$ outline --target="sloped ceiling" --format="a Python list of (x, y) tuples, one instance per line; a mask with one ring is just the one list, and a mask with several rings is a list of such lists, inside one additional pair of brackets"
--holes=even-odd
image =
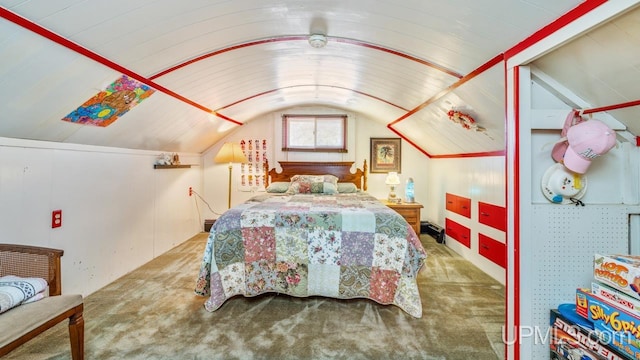
[[(501, 152), (504, 148), (504, 74), (501, 54), (576, 7), (601, 1), (545, 0), (512, 1), (434, 0), (273, 1), (261, 0), (207, 1), (203, 0), (111, 1), (79, 0), (0, 0), (0, 106), (2, 110), (0, 136), (127, 148), (185, 152), (202, 152), (239, 126), (262, 115), (295, 106), (322, 105), (360, 114), (359, 118), (384, 124), (428, 155), (467, 154)], [(81, 125), (60, 120), (124, 73), (158, 91), (108, 127)], [(448, 119), (447, 112), (454, 108), (472, 116), (483, 131), (470, 131)], [(326, 34), (327, 46), (315, 49), (307, 41), (312, 33)], [(541, 61), (537, 65), (570, 84), (572, 80), (553, 73)], [(627, 65), (639, 68), (637, 59)]]
[(630, 133), (640, 136), (640, 8), (636, 8), (619, 15), (614, 19), (602, 25), (533, 62), (536, 69), (561, 84), (567, 84), (571, 93), (558, 89), (549, 89), (575, 109), (602, 110), (593, 112), (593, 116), (602, 116), (603, 111), (625, 125)]

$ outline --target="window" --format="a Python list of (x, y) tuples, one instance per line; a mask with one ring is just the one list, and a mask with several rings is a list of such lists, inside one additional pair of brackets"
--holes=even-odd
[(347, 122), (347, 115), (285, 115), (283, 117), (283, 151), (300, 151), (323, 152), (347, 152), (346, 136)]

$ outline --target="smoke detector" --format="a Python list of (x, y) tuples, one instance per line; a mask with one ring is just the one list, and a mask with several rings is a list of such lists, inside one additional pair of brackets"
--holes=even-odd
[(327, 42), (327, 38), (325, 35), (321, 34), (312, 34), (311, 36), (310, 34), (308, 41), (311, 46), (315, 48), (321, 48), (325, 46)]

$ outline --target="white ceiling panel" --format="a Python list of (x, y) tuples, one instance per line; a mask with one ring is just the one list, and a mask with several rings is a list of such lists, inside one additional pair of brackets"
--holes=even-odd
[[(544, 73), (563, 84), (569, 84), (568, 88), (576, 95), (590, 105), (586, 108), (596, 108), (636, 101), (640, 100), (640, 21), (640, 9), (636, 8), (603, 25), (537, 60), (533, 64)], [(611, 115), (624, 124), (632, 134), (640, 135), (640, 107), (636, 106), (624, 109), (609, 111)]]
[[(404, 119), (393, 127), (408, 135), (409, 140), (422, 144), (422, 148), (431, 156), (450, 154), (453, 149), (454, 153), (463, 154), (499, 152), (505, 149), (505, 126), (504, 104), (503, 65), (499, 63), (478, 75), (473, 81), (468, 81), (463, 83), (450, 93), (434, 101), (420, 111)], [(473, 121), (470, 129), (464, 127), (459, 123), (453, 121), (448, 115), (449, 110), (457, 111), (470, 117)], [(441, 140), (437, 142), (433, 141), (424, 144), (420, 140), (428, 137), (432, 141), (436, 136)], [(446, 146), (446, 142), (452, 145)]]
[[(385, 125), (405, 117), (393, 127), (423, 151), (435, 155), (485, 153), (504, 149), (504, 79), (501, 64), (449, 92), (450, 86), (584, 2), (576, 0), (503, 0), (483, 1), (461, 0), (356, 0), (352, 1), (184, 0), (99, 1), (95, 0), (0, 0), (0, 105), (4, 117), (0, 123), (0, 136), (166, 151), (202, 152), (242, 123), (250, 122), (266, 114), (297, 106), (325, 106), (355, 113)], [(537, 66), (594, 105), (639, 99), (640, 62), (635, 51), (640, 43), (638, 14), (635, 10), (535, 62)], [(107, 128), (98, 129), (59, 120), (124, 73), (158, 90)], [(448, 105), (470, 110), (488, 130), (480, 137), (456, 128), (443, 111)], [(310, 33), (325, 33), (328, 44), (317, 50), (306, 42)], [(426, 103), (430, 104), (414, 113), (410, 111)], [(432, 104), (429, 99), (447, 93)]]

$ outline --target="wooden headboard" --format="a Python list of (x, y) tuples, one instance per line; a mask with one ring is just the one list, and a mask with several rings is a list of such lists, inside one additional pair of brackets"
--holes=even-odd
[(355, 173), (351, 173), (351, 168), (354, 162), (296, 162), (278, 161), (283, 171), (277, 172), (275, 168), (269, 169), (268, 163), (265, 163), (265, 171), (267, 171), (266, 183), (267, 187), (271, 182), (289, 182), (291, 177), (295, 175), (301, 175), (305, 174), (312, 175), (321, 175), (330, 174), (339, 178), (338, 182), (350, 182), (355, 184), (357, 188), (366, 191), (367, 189), (367, 164), (365, 158), (362, 169), (356, 169)]

